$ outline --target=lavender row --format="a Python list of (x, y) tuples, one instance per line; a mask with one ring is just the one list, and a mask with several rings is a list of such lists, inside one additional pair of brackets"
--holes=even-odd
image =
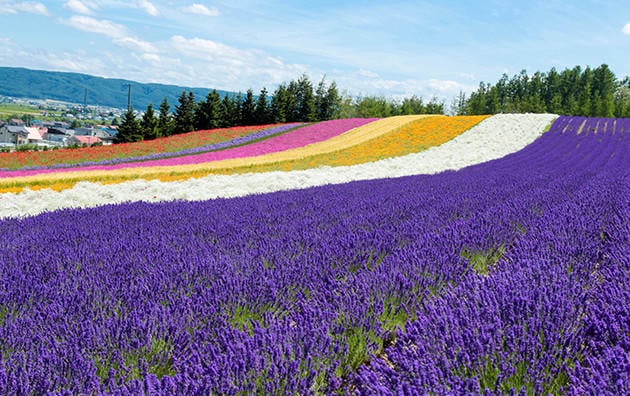
[(65, 210), (25, 219), (0, 221), (3, 238), (12, 243), (0, 246), (0, 388), (16, 393), (200, 394), (373, 393), (454, 393), (458, 390), (524, 391), (575, 392), (592, 389), (623, 390), (628, 332), (627, 247), (628, 223), (628, 134), (598, 134), (561, 132), (552, 130), (526, 149), (505, 158), (457, 172), (362, 182), (208, 202), (136, 203), (81, 210)]
[[(617, 129), (570, 130), (565, 126), (575, 124), (576, 118), (562, 117), (551, 131), (525, 150), (496, 163), (494, 170), (485, 165), (477, 167), (477, 171), (518, 175), (522, 181), (537, 180), (525, 194), (531, 202), (525, 206), (537, 215), (517, 225), (522, 232), (510, 245), (489, 277), (471, 273), (460, 283), (423, 307), (418, 313), (418, 320), (408, 325), (405, 332), (399, 332), (397, 342), (360, 370), (354, 381), (362, 394), (606, 394), (630, 394), (630, 249), (630, 189), (627, 152), (630, 147), (630, 135)], [(618, 127), (629, 127), (628, 120), (616, 120)], [(589, 120), (584, 125), (602, 125), (602, 120)]]

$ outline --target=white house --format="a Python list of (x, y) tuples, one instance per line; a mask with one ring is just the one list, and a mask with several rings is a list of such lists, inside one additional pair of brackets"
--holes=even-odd
[(27, 139), (29, 144), (35, 144), (42, 143), (43, 139), (41, 135), (40, 134), (38, 129), (34, 127), (24, 127), (28, 133)]

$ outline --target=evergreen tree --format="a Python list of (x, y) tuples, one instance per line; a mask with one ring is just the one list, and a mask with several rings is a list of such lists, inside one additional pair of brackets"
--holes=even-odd
[(326, 99), (326, 91), (325, 76), (323, 76), (319, 83), (315, 92), (314, 98), (314, 102), (316, 117), (318, 121), (326, 120), (325, 114), (327, 111), (326, 106), (327, 108)]
[(196, 104), (194, 115), (194, 130), (204, 130), (209, 129), (209, 119), (206, 110), (207, 101), (202, 100)]
[(620, 118), (630, 118), (630, 77), (626, 77), (624, 80), (619, 83), (614, 95), (614, 104), (615, 108), (614, 112), (614, 116)]
[(288, 121), (290, 112), (289, 105), (289, 93), (285, 84), (280, 84), (274, 92), (272, 96), (271, 103), (271, 110), (273, 122), (278, 123), (284, 123)]
[(566, 69), (559, 73), (553, 68), (547, 73), (537, 71), (530, 78), (524, 70), (510, 79), (504, 74), (496, 86), (480, 83), (478, 90), (472, 93), (466, 102), (466, 114), (475, 114), (494, 113), (503, 111), (508, 112), (549, 112), (558, 114), (606, 117), (611, 117), (619, 113), (617, 110), (621, 103), (619, 91), (619, 84), (607, 65), (603, 64), (594, 70), (589, 67), (582, 69), (579, 65), (571, 69)]
[(256, 125), (255, 116), (255, 105), (252, 88), (247, 90), (246, 95), (241, 105), (241, 125)]
[(458, 96), (454, 98), (453, 99), (450, 106), (450, 114), (453, 115), (466, 115), (466, 94), (461, 90), (460, 89)]
[(562, 100), (560, 75), (553, 67), (546, 76), (545, 81), (545, 92), (543, 98), (545, 102), (546, 107), (546, 111), (556, 114), (563, 114), (562, 105)]
[(545, 86), (544, 77), (543, 73), (537, 71), (531, 78), (528, 85), (527, 96), (527, 106), (525, 110), (527, 112), (538, 113), (542, 113), (546, 112), (546, 105), (544, 100), (545, 90)]
[(312, 84), (306, 74), (303, 74), (297, 82), (296, 99), (296, 121), (316, 121), (315, 105), (315, 101)]
[(256, 102), (255, 109), (255, 124), (262, 125), (266, 124), (271, 123), (271, 115), (270, 108), (268, 103), (267, 94), (267, 90), (263, 87), (261, 90)]
[(289, 83), (286, 89), (285, 106), (286, 122), (293, 122), (300, 121), (299, 113), (298, 109), (298, 105), (301, 99), (297, 82), (293, 80), (289, 82)]
[(593, 71), (593, 96), (595, 100), (593, 108), (592, 115), (602, 117), (613, 117), (615, 108), (614, 99), (616, 88), (615, 76), (605, 63), (603, 64)]
[(394, 105), (384, 97), (367, 96), (358, 100), (356, 107), (356, 111), (357, 117), (367, 118), (378, 117), (387, 117), (395, 115), (397, 111)]
[(591, 115), (592, 85), (592, 72), (589, 66), (584, 71), (581, 77), (580, 81), (580, 85), (579, 106), (578, 115), (587, 116)]
[(480, 82), (479, 87), (476, 91), (471, 93), (468, 100), (466, 104), (466, 114), (473, 115), (487, 114), (486, 99), (487, 90), (486, 89), (486, 85), (484, 82)]
[(425, 114), (444, 114), (444, 102), (439, 100), (438, 98), (434, 96), (426, 105), (425, 108)]
[(151, 140), (156, 138), (160, 136), (160, 132), (158, 128), (158, 119), (155, 115), (152, 103), (148, 104), (147, 109), (142, 118), (140, 122), (140, 126), (142, 131), (144, 140)]
[(328, 87), (324, 103), (324, 108), (322, 112), (323, 119), (326, 120), (337, 118), (339, 111), (340, 111), (342, 98), (338, 91), (337, 84), (333, 81)]
[(170, 112), (170, 105), (166, 96), (160, 104), (159, 108), (160, 112), (159, 111), (157, 130), (158, 128), (158, 136), (169, 136), (173, 134), (174, 128), (174, 121), (172, 116)]
[(218, 92), (214, 88), (208, 95), (206, 101), (206, 111), (209, 122), (209, 128), (212, 129), (219, 128), (221, 123), (221, 98)]
[(115, 142), (118, 143), (134, 142), (142, 140), (143, 136), (142, 130), (140, 124), (137, 119), (135, 115), (132, 107), (130, 106), (125, 114), (123, 115), (121, 124), (118, 128), (118, 132), (115, 138)]
[(399, 108), (397, 113), (400, 115), (423, 114), (425, 113), (425, 109), (422, 98), (415, 95), (408, 98), (404, 98)]
[(319, 83), (314, 95), (315, 119), (321, 121), (333, 119), (339, 111), (341, 103), (341, 98), (338, 92), (337, 87), (335, 82), (332, 82), (327, 88), (325, 81), (325, 75)]
[(176, 106), (174, 120), (175, 128), (174, 133), (179, 134), (192, 131), (194, 130), (194, 116), (196, 104), (195, 101), (194, 94), (191, 90), (188, 94), (184, 90), (178, 99), (179, 105)]
[(572, 69), (565, 69), (561, 74), (561, 88), (563, 100), (563, 114), (570, 115), (578, 115), (579, 113), (580, 77), (582, 73), (580, 66), (577, 66)]
[(199, 130), (219, 128), (222, 124), (221, 105), (221, 100), (220, 96), (216, 90), (212, 90), (208, 94), (205, 101), (202, 101), (197, 104), (194, 117), (195, 121), (195, 129)]
[(500, 79), (496, 85), (496, 95), (497, 97), (495, 110), (500, 113), (504, 113), (506, 110), (506, 104), (508, 100), (508, 93), (507, 86), (509, 78), (507, 74), (503, 73)]
[(226, 94), (221, 102), (220, 119), (221, 127), (225, 128), (234, 126), (238, 124), (240, 116), (238, 112), (238, 106), (235, 99), (231, 97)]

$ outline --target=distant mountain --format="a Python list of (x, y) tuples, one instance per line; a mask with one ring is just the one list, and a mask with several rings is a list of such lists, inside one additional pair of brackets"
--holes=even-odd
[[(8, 67), (0, 67), (0, 95), (23, 98), (44, 99), (50, 99), (82, 104), (85, 100), (88, 105), (95, 105), (119, 108), (126, 108), (128, 99), (128, 84), (131, 84), (131, 103), (134, 109), (142, 111), (152, 102), (156, 111), (164, 98), (168, 98), (172, 111), (178, 103), (178, 98), (184, 90), (193, 92), (197, 101), (204, 99), (212, 88), (194, 88), (171, 85), (149, 83), (149, 84), (120, 79), (111, 79), (76, 73), (57, 72)], [(232, 92), (217, 90), (222, 97), (227, 94), (231, 96), (236, 94)]]

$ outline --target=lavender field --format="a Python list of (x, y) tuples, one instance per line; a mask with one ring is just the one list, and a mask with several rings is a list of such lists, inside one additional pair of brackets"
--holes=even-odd
[(0, 393), (22, 394), (408, 394), (594, 394), (611, 395), (630, 394), (630, 119), (559, 117), (547, 133), (519, 152), (482, 164), (438, 174), (361, 181), (235, 198), (192, 202), (124, 203), (88, 209), (65, 209), (27, 218), (0, 220), (0, 371)]

